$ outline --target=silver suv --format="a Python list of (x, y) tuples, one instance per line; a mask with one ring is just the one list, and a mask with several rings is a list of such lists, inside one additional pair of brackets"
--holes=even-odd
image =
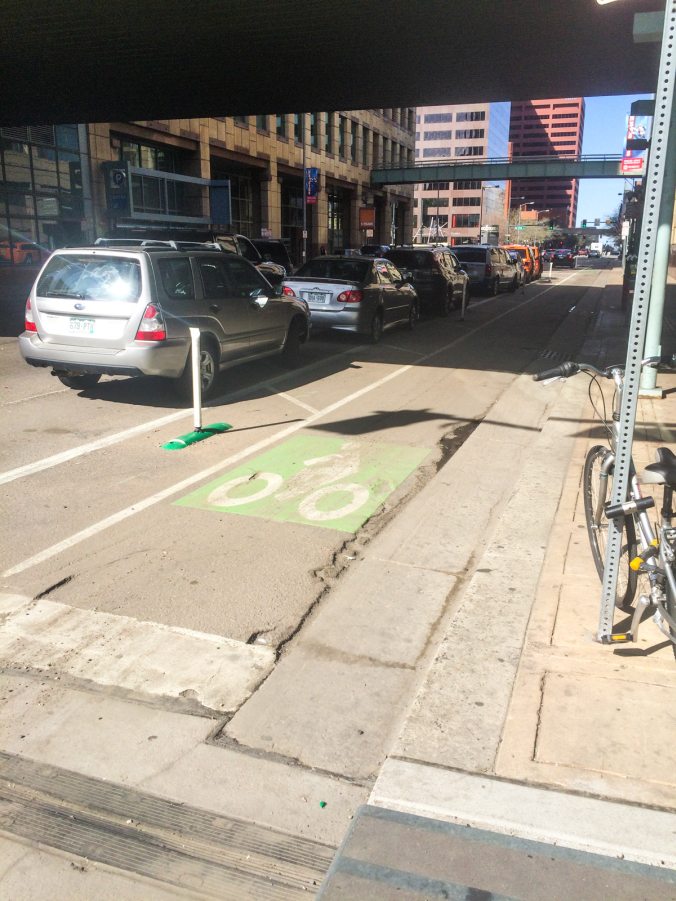
[(92, 388), (102, 375), (152, 375), (173, 378), (183, 396), (191, 393), (190, 342), (189, 327), (199, 327), (201, 334), (201, 372), (203, 397), (213, 393), (219, 371), (236, 364), (279, 353), (291, 367), (299, 363), (300, 346), (309, 337), (309, 313), (306, 303), (273, 286), (249, 263), (240, 256), (214, 249), (194, 247), (184, 250), (163, 246), (151, 247), (82, 247), (54, 251), (36, 279), (26, 305), (25, 330), (19, 337), (19, 348), (27, 364), (49, 368), (65, 385), (78, 389)]

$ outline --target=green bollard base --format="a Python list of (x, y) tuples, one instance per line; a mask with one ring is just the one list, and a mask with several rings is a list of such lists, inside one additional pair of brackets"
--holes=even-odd
[(162, 445), (161, 448), (169, 450), (179, 450), (218, 434), (220, 434), (232, 428), (231, 424), (223, 423), (214, 423), (174, 439)]

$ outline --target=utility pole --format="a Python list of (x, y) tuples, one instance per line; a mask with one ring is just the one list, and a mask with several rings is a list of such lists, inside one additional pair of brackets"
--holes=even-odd
[(302, 150), (302, 190), (303, 202), (302, 206), (303, 214), (302, 237), (302, 263), (305, 263), (307, 259), (307, 188), (306, 165), (306, 138), (305, 134), (306, 126), (306, 118), (305, 113), (300, 114)]

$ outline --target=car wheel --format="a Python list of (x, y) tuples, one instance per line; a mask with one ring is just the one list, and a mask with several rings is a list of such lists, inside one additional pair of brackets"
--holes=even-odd
[(84, 390), (95, 387), (101, 378), (100, 374), (86, 373), (80, 375), (56, 372), (58, 379), (66, 386), (72, 389), (80, 390)]
[(414, 299), (410, 304), (407, 322), (408, 329), (412, 331), (414, 330), (419, 316), (417, 303)]
[(32, 265), (33, 263), (33, 256), (30, 252), (25, 256), (24, 261), (24, 265)]
[[(203, 339), (200, 352), (201, 395), (204, 400), (213, 394), (216, 386), (219, 370), (217, 357), (211, 342)], [(191, 399), (193, 395), (191, 352), (189, 352), (183, 374), (177, 379), (177, 391), (183, 398)]]
[(489, 289), (490, 296), (494, 297), (498, 295), (499, 291), (499, 278), (495, 278), (492, 282), (490, 286), (490, 291)]
[(509, 287), (509, 293), (513, 293), (517, 290), (518, 286), (518, 277), (515, 275)]
[(371, 343), (376, 344), (379, 342), (382, 335), (383, 327), (383, 323), (382, 312), (378, 310), (375, 314), (371, 322), (370, 335)]
[(293, 369), (299, 367), (301, 360), (301, 346), (302, 342), (301, 331), (302, 327), (298, 321), (292, 321), (288, 330), (282, 354), (282, 360), (284, 365), (288, 368)]

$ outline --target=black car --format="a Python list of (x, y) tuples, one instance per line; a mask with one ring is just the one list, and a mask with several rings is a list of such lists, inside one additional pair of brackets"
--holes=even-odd
[(518, 280), (512, 263), (505, 249), (493, 245), (481, 244), (474, 245), (459, 245), (453, 249), (460, 263), (469, 276), (471, 289), (495, 296), (502, 290), (514, 291), (518, 286)]
[(460, 307), (464, 299), (466, 305), (469, 295), (469, 279), (457, 258), (451, 250), (445, 247), (429, 246), (418, 246), (414, 247), (393, 247), (384, 254), (409, 280), (415, 289), (422, 306), (447, 317), (453, 308)]
[(551, 261), (555, 267), (564, 267), (575, 268), (575, 252), (570, 248), (556, 248), (554, 251)]

